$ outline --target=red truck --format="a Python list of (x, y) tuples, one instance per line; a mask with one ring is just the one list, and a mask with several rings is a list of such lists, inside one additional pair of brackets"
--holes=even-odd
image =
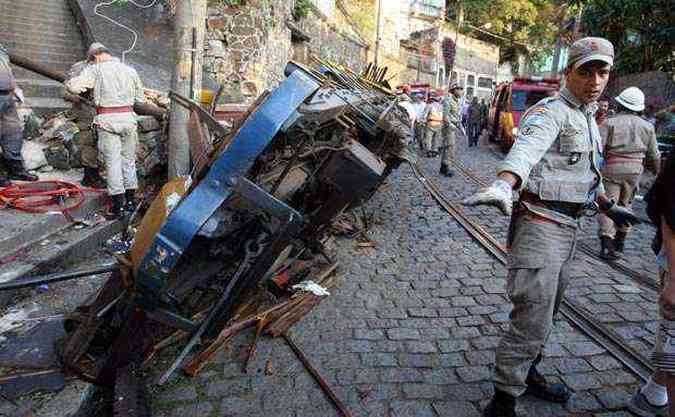
[(499, 142), (503, 151), (508, 152), (515, 140), (521, 118), (527, 109), (545, 97), (556, 95), (560, 88), (560, 79), (556, 78), (529, 77), (525, 78), (519, 77), (510, 82), (501, 83), (496, 87), (491, 104), (488, 117), (488, 130), (490, 141)]

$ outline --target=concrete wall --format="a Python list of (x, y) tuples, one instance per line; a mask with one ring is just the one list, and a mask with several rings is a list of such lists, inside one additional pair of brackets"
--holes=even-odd
[[(137, 70), (145, 86), (159, 90), (166, 91), (170, 88), (171, 78), (175, 57), (175, 51), (173, 45), (173, 18), (170, 11), (160, 5), (147, 9), (140, 9), (128, 3), (122, 5), (103, 7), (99, 9), (101, 13), (133, 29), (139, 36), (134, 50), (126, 55), (126, 62)], [(100, 2), (97, 0), (67, 0), (78, 21), (84, 38), (85, 48), (94, 41), (102, 42), (117, 56), (121, 57), (122, 53), (131, 46), (133, 39), (133, 34), (117, 26), (94, 13), (94, 7)]]

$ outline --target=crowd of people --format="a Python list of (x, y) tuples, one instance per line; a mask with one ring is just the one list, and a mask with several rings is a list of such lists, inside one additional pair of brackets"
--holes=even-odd
[(449, 162), (454, 152), (455, 141), (458, 134), (466, 139), (469, 147), (478, 146), (480, 135), (487, 125), (488, 112), (489, 108), (485, 98), (472, 97), (469, 102), (464, 98), (462, 86), (453, 82), (449, 87), (446, 94), (443, 89), (438, 90), (426, 89), (413, 90), (406, 84), (399, 89), (398, 98), (400, 103), (407, 111), (414, 127), (415, 138), (419, 148), (426, 157), (433, 158), (443, 155), (440, 172), (444, 175), (453, 175), (449, 167)]

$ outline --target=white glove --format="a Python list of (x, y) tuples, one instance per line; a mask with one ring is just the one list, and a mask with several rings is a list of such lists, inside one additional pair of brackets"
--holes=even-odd
[(489, 187), (480, 189), (480, 190), (471, 196), (463, 200), (463, 204), (468, 206), (485, 205), (490, 205), (498, 207), (505, 215), (510, 216), (512, 212), (512, 186), (506, 181), (499, 179), (492, 183)]

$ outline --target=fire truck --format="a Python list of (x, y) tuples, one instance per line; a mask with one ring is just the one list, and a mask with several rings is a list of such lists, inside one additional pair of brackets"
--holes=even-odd
[(502, 151), (507, 152), (512, 146), (516, 137), (521, 119), (527, 109), (542, 99), (557, 94), (560, 87), (560, 79), (556, 78), (528, 77), (526, 78), (516, 78), (512, 81), (499, 84), (496, 88), (492, 99), (488, 117), (488, 133), (491, 141), (500, 143)]

